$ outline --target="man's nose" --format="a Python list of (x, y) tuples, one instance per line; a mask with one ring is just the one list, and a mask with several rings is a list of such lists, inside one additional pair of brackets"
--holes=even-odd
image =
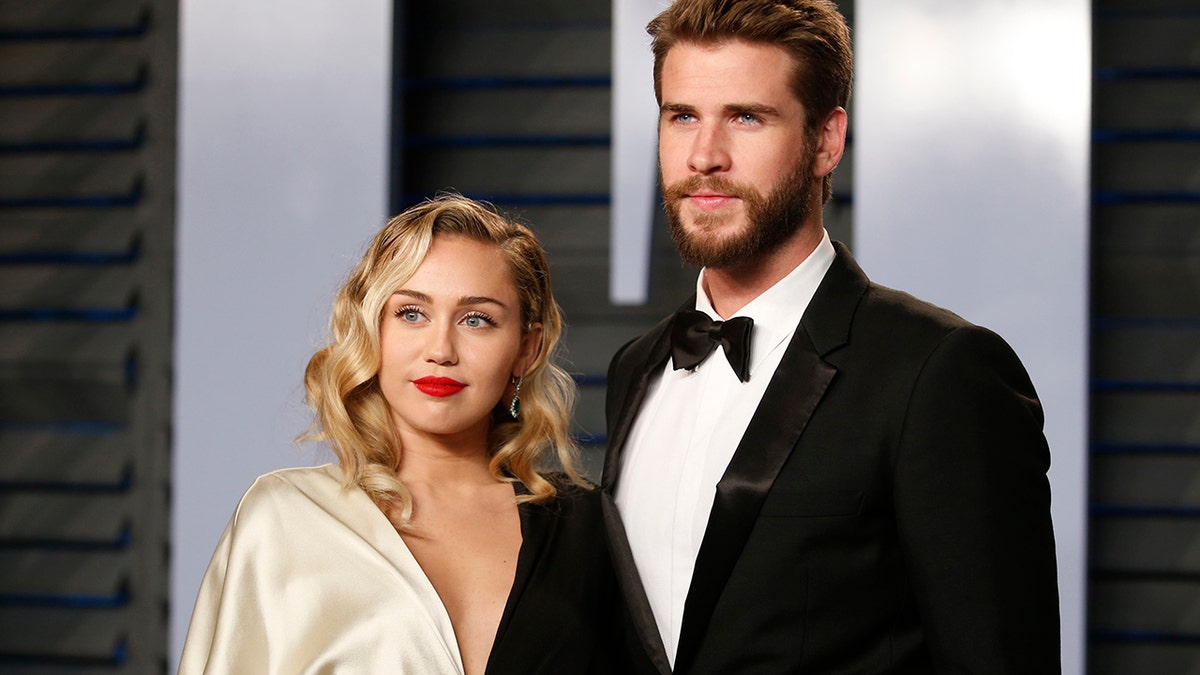
[(728, 151), (728, 140), (724, 132), (718, 124), (704, 124), (696, 133), (688, 159), (689, 168), (694, 172), (706, 175), (722, 171), (728, 170), (730, 163), (730, 155)]

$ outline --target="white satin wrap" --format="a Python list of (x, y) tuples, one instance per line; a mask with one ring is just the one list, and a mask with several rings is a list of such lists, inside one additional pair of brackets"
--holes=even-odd
[(464, 670), (449, 616), (430, 581), (389, 521), (358, 486), (342, 490), (340, 467), (331, 465), (281, 470), (259, 477), (247, 492), (222, 536), (202, 582), (182, 654), (179, 675), (238, 673), (274, 674), (361, 673), (461, 674)]

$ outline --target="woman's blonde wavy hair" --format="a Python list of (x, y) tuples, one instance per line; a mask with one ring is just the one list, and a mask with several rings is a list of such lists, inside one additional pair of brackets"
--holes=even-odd
[[(519, 499), (540, 504), (552, 500), (558, 491), (545, 472), (558, 467), (575, 483), (584, 483), (577, 469), (577, 449), (568, 433), (576, 389), (570, 376), (553, 362), (563, 327), (561, 312), (552, 296), (549, 269), (543, 248), (529, 229), (502, 216), (483, 204), (455, 194), (444, 194), (415, 206), (390, 220), (376, 236), (335, 297), (331, 319), (329, 343), (312, 356), (305, 372), (306, 401), (316, 416), (312, 427), (298, 439), (325, 441), (338, 456), (345, 486), (358, 484), (402, 530), (410, 524), (413, 506), (411, 494), (397, 476), (403, 452), (377, 378), (381, 363), (380, 324), (387, 300), (413, 275), (426, 257), (436, 235), (457, 235), (498, 246), (505, 256), (520, 300), (523, 334), (541, 323), (541, 337), (538, 353), (522, 377), (520, 419), (513, 420), (507, 410), (507, 397), (495, 407), (489, 439), (491, 472), (499, 481), (521, 481), (529, 491)], [(556, 458), (559, 467), (548, 466)]]

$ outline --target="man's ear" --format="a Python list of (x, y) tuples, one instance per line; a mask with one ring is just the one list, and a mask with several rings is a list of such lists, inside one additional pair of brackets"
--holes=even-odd
[(848, 119), (846, 111), (840, 107), (836, 107), (825, 119), (817, 131), (817, 149), (814, 157), (813, 174), (815, 178), (822, 178), (835, 169), (844, 154)]

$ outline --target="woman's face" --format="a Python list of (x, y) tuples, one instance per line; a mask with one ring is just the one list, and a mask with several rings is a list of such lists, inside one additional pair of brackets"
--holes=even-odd
[(436, 235), (427, 256), (414, 275), (387, 300), (380, 325), (382, 360), (378, 379), (400, 439), (420, 436), (476, 442), (486, 439), (493, 408), (507, 392), (511, 376), (522, 375), (536, 354), (540, 325), (523, 334), (519, 298), (503, 253), (497, 246), (456, 235)]

